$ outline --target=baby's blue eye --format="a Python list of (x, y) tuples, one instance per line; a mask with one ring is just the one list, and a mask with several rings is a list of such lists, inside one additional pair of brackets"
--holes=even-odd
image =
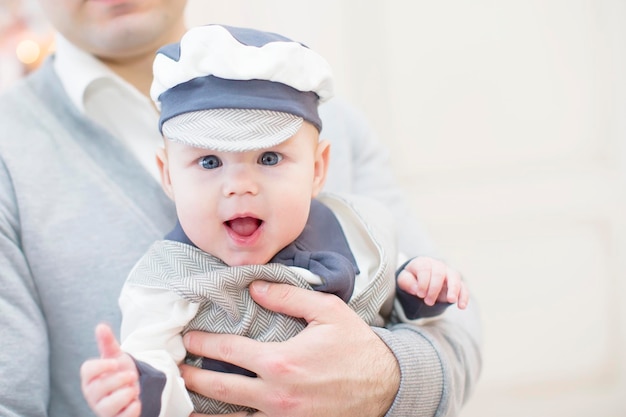
[(259, 159), (259, 163), (263, 165), (267, 165), (270, 166), (278, 164), (283, 158), (281, 154), (274, 152), (269, 151), (262, 154)]
[(209, 155), (201, 158), (200, 158), (199, 162), (198, 162), (201, 167), (208, 170), (217, 168), (221, 166), (222, 162), (217, 156), (213, 155)]

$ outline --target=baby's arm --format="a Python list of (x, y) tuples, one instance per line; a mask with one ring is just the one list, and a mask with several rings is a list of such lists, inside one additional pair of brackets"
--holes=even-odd
[(82, 391), (87, 403), (98, 417), (136, 417), (140, 416), (141, 406), (139, 399), (139, 375), (134, 361), (128, 354), (123, 352), (111, 329), (108, 325), (101, 324), (96, 327), (96, 338), (101, 357), (85, 361), (80, 369)]
[[(172, 416), (188, 416), (194, 409), (178, 367), (185, 357), (186, 353), (181, 334), (186, 324), (195, 317), (199, 307), (199, 303), (192, 303), (167, 289), (151, 288), (129, 284), (123, 287), (120, 296), (120, 306), (122, 313), (122, 320), (120, 332), (123, 351), (131, 355), (140, 368), (140, 378), (142, 407), (142, 415), (155, 417)], [(151, 368), (153, 372), (145, 372), (145, 366)]]
[(423, 299), (425, 304), (432, 307), (436, 302), (456, 303), (460, 309), (465, 309), (469, 300), (469, 294), (468, 289), (459, 272), (455, 270), (438, 260), (427, 257), (418, 257), (411, 260), (399, 273), (397, 277), (397, 281), (398, 287), (408, 293)]

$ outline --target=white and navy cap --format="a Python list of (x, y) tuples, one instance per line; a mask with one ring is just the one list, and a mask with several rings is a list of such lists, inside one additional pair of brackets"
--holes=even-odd
[(160, 110), (159, 130), (169, 139), (193, 146), (225, 151), (240, 151), (260, 149), (274, 146), (293, 136), (305, 120), (311, 123), (321, 132), (322, 125), (318, 112), (318, 104), (330, 98), (333, 92), (332, 70), (326, 60), (306, 46), (277, 34), (251, 29), (217, 25), (207, 25), (190, 29), (178, 43), (165, 46), (158, 51), (153, 66), (154, 78), (151, 88), (151, 96)]

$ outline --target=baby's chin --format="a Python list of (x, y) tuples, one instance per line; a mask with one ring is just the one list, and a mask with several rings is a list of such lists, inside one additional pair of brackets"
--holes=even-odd
[(260, 265), (267, 264), (272, 258), (275, 254), (255, 253), (240, 253), (236, 254), (230, 254), (221, 259), (223, 262), (230, 266)]

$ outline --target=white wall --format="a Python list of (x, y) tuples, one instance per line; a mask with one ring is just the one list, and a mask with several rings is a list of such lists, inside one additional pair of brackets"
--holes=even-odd
[(427, 225), (440, 249), (467, 277), (483, 311), (485, 330), (485, 365), (480, 384), (462, 416), (522, 416), (617, 417), (626, 415), (626, 309), (621, 299), (626, 292), (626, 145), (626, 3), (619, 0), (572, 1), (562, 0), (491, 1), (355, 0), (228, 0), (190, 0), (189, 17), (190, 24), (219, 23), (254, 26), (282, 33), (305, 43), (325, 55), (335, 68), (339, 92), (363, 110), (392, 152), (395, 169), (420, 218)]

